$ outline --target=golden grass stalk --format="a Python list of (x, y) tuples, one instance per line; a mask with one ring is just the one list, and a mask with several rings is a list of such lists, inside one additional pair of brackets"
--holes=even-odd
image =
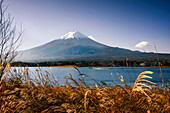
[(5, 58), (3, 58), (0, 65), (0, 71), (2, 69), (4, 64)]
[(5, 77), (6, 76), (9, 74), (10, 67), (10, 63), (7, 63), (6, 67), (5, 68), (5, 72), (1, 77), (0, 83), (1, 85), (2, 81)]
[(88, 93), (91, 93), (91, 90), (87, 90), (85, 93), (84, 99), (84, 103), (85, 113), (87, 109), (87, 97)]
[[(136, 80), (133, 87), (132, 92), (132, 93), (136, 91), (138, 91), (144, 94), (148, 97), (149, 100), (151, 100), (150, 96), (144, 91), (149, 91), (149, 92), (151, 91), (147, 89), (152, 89), (152, 87), (146, 84), (144, 84), (146, 83), (149, 83), (153, 85), (157, 85), (156, 84), (150, 81), (145, 79), (146, 78), (152, 79), (153, 78), (144, 74), (153, 74), (153, 72), (149, 71), (145, 71), (141, 73)], [(144, 83), (143, 82), (144, 82), (146, 82)]]

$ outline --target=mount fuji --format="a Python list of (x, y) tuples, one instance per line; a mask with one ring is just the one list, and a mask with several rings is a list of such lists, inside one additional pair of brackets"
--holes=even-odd
[(92, 39), (91, 36), (86, 36), (83, 34), (77, 31), (73, 31), (75, 32), (70, 32), (57, 39), (40, 46), (30, 49), (19, 52), (22, 54), (19, 60), (24, 61), (53, 61), (72, 60), (97, 60), (124, 60), (127, 58), (135, 60), (146, 58), (147, 54), (145, 53), (140, 52), (136, 51), (133, 51), (126, 49), (115, 47), (111, 47), (97, 42)]

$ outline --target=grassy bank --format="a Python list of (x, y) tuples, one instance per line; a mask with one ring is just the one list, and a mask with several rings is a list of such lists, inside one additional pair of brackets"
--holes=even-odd
[[(124, 79), (119, 78), (125, 84), (123, 87), (117, 84), (110, 86), (103, 82), (99, 83), (96, 82), (96, 86), (91, 86), (93, 85), (87, 84), (82, 77), (87, 76), (81, 74), (77, 68), (77, 70), (82, 78), (77, 81), (73, 79), (71, 75), (66, 78), (65, 86), (60, 86), (57, 81), (58, 80), (52, 81), (49, 79), (51, 78), (55, 79), (55, 77), (47, 72), (43, 73), (40, 67), (36, 68), (34, 74), (36, 79), (29, 79), (29, 71), (28, 67), (23, 70), (15, 68), (10, 68), (9, 62), (5, 67), (1, 63), (0, 70), (5, 69), (1, 77), (0, 86), (0, 112), (6, 113), (11, 112), (32, 112), (30, 113), (39, 112), (43, 113), (62, 112), (75, 113), (84, 112), (88, 112), (86, 113), (93, 112), (111, 113), (132, 112), (162, 112), (166, 113), (166, 112), (170, 111), (170, 92), (169, 90), (170, 86), (163, 85), (162, 87), (154, 87), (156, 84), (150, 81), (153, 72), (148, 71), (141, 73), (136, 80), (133, 87), (127, 86)], [(67, 81), (71, 79), (71, 82)], [(70, 84), (74, 84), (74, 86)]]

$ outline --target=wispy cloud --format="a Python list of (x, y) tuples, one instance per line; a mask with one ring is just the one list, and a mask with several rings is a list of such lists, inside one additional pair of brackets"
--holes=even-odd
[(152, 45), (148, 42), (144, 41), (141, 42), (135, 45), (136, 48), (143, 48), (147, 46), (148, 46)]
[(93, 40), (94, 40), (96, 39), (92, 36), (89, 36), (87, 37)]

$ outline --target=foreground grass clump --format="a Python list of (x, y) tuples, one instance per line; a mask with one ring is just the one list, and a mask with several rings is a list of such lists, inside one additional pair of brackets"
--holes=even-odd
[[(152, 78), (146, 74), (152, 74), (152, 72), (147, 71), (140, 74), (135, 83), (134, 84), (134, 88), (126, 85), (123, 87), (119, 85), (109, 86), (105, 87), (107, 85), (99, 83), (95, 86), (92, 86), (86, 83), (83, 78), (78, 81), (74, 80), (71, 75), (65, 78), (73, 81), (75, 88), (66, 80), (66, 86), (55, 85), (49, 78), (51, 75), (47, 72), (44, 74), (40, 68), (36, 70), (35, 76), (38, 78), (33, 79), (29, 79), (28, 74), (28, 69), (22, 71), (12, 70), (6, 67), (6, 73), (11, 74), (13, 75), (8, 79), (7, 74), (1, 79), (0, 88), (0, 112), (28, 112), (32, 113), (37, 112), (45, 113), (60, 112), (76, 113), (81, 112), (98, 112), (107, 113), (114, 112), (112, 113), (129, 112), (166, 112), (170, 111), (170, 97), (169, 86), (160, 88), (152, 87), (153, 83), (145, 78)], [(81, 76), (86, 76), (85, 74)]]

